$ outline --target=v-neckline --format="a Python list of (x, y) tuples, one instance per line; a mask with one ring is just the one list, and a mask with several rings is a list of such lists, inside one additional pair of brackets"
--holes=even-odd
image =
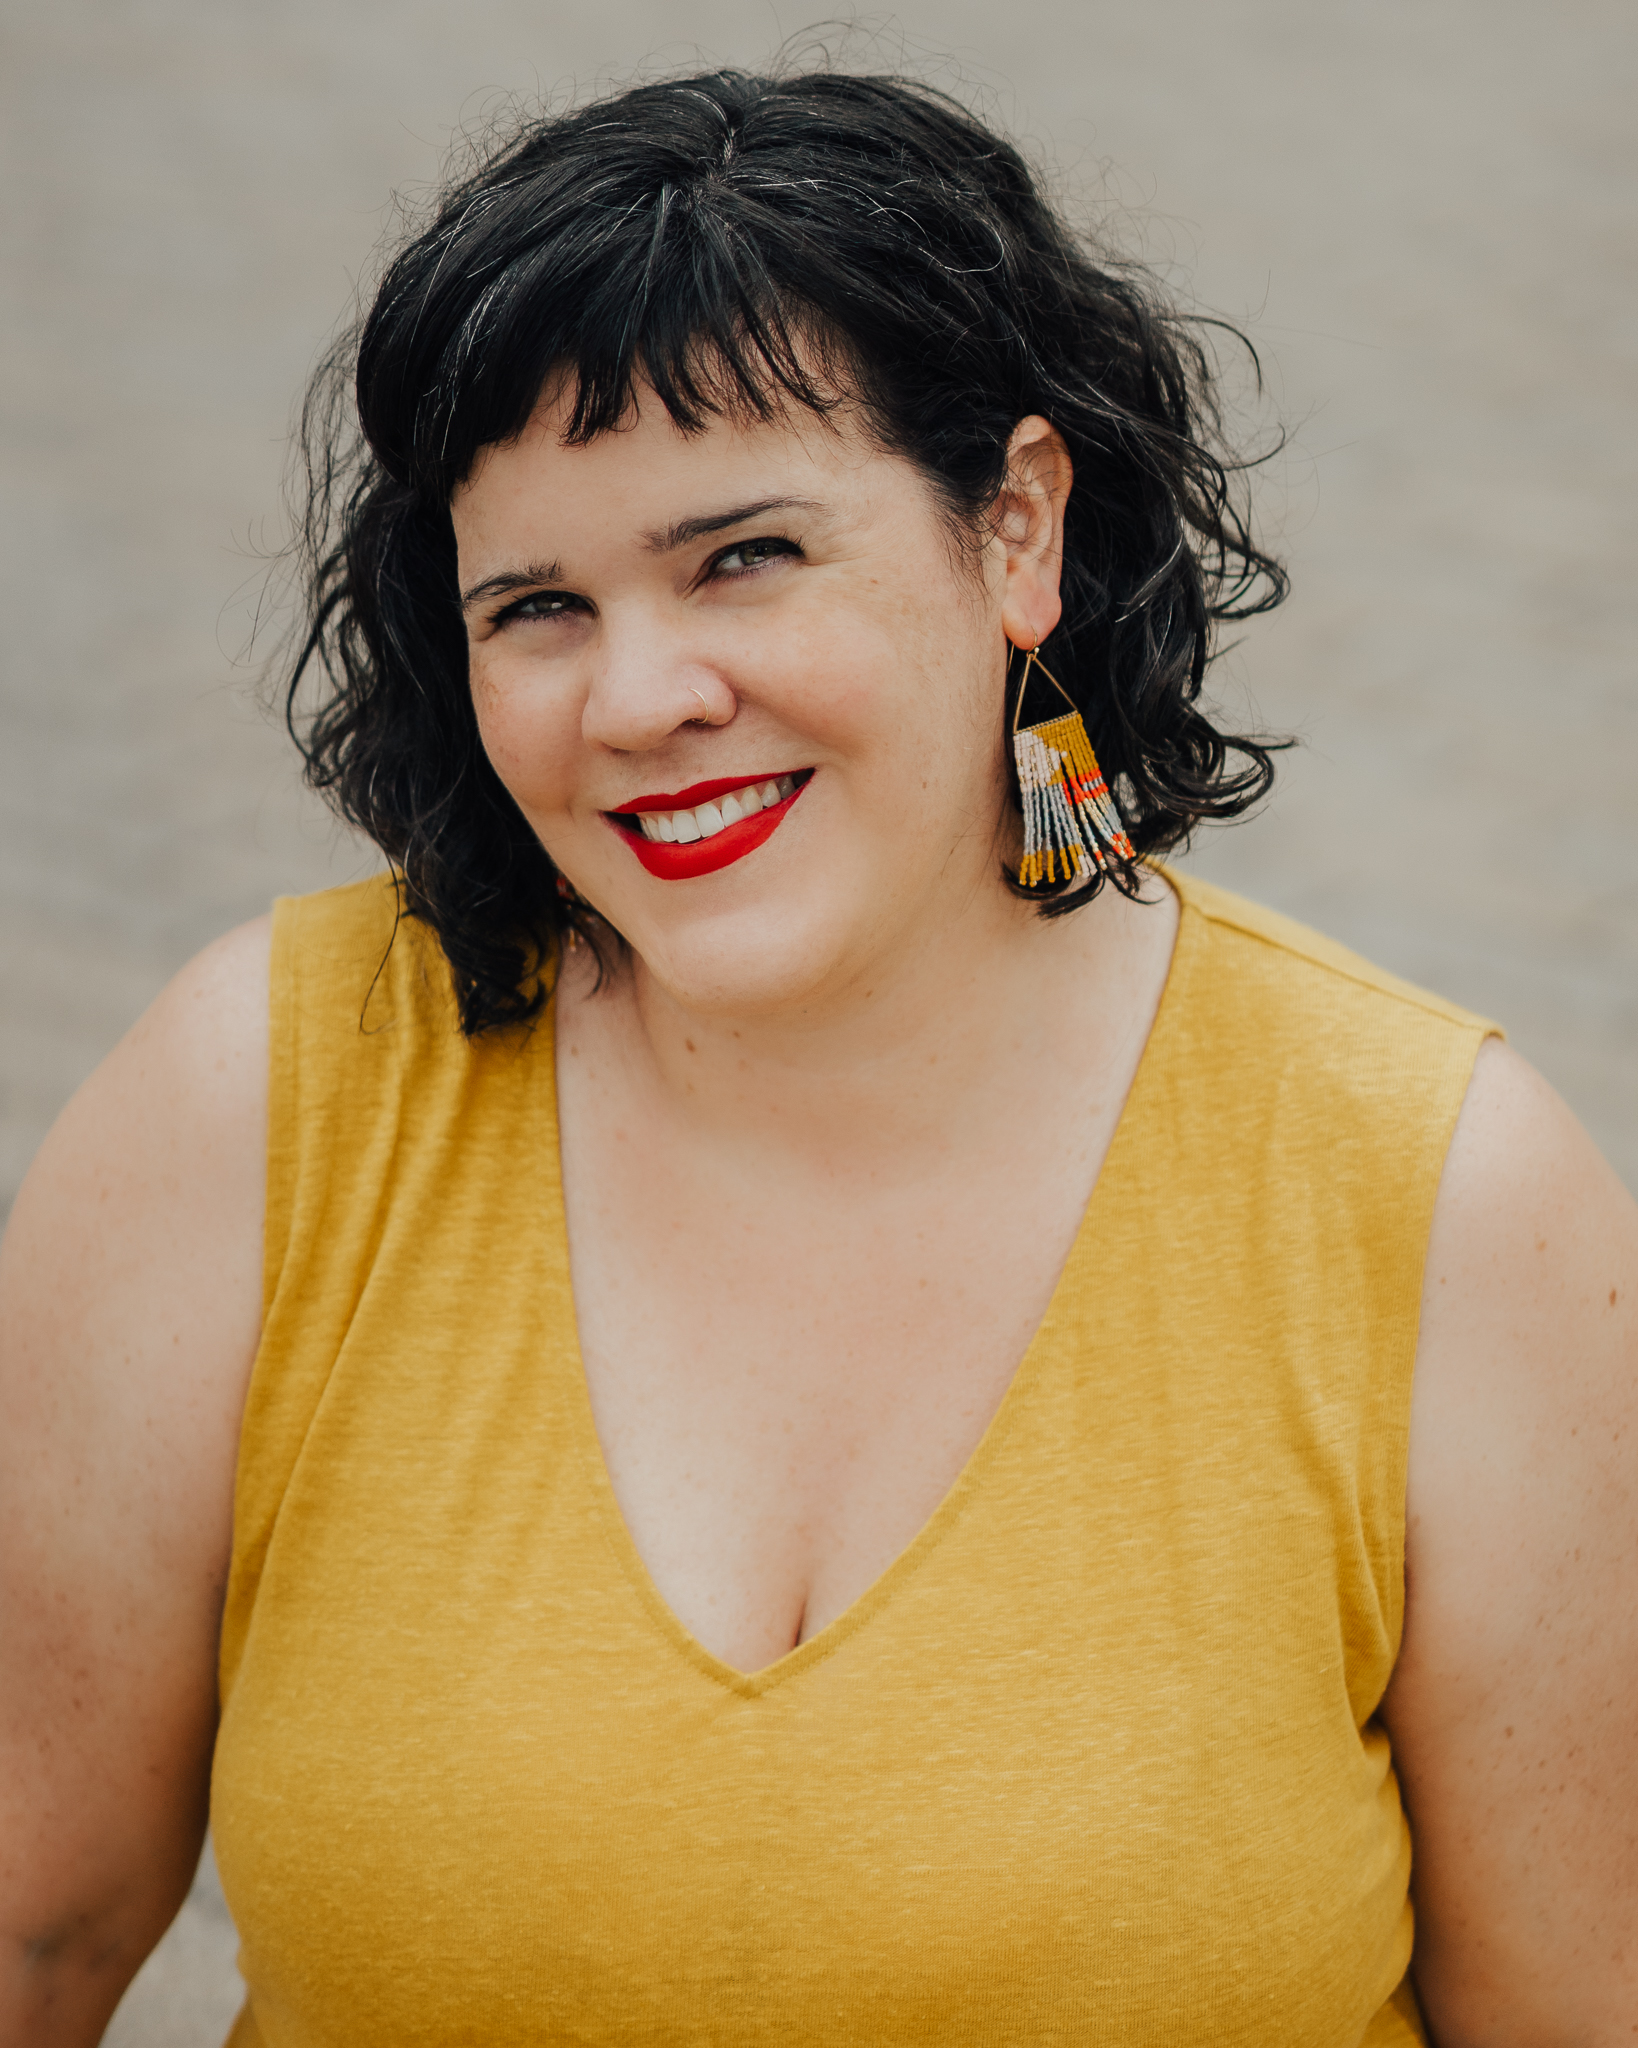
[[(763, 1695), (827, 1658), (874, 1618), (962, 1518), (1043, 1373), (1064, 1297), (1078, 1286), (1079, 1268), (1093, 1254), (1101, 1213), (1114, 1203), (1169, 1048), (1181, 999), (1179, 992), (1193, 968), (1196, 936), (1187, 889), (1174, 874), (1157, 866), (1152, 869), (1177, 899), (1178, 921), (1160, 999), (1107, 1149), (1045, 1309), (983, 1433), (947, 1490), (915, 1535), (853, 1601), (814, 1635), (755, 1671), (744, 1672), (713, 1653), (686, 1627), (660, 1592), (624, 1518), (596, 1424), (570, 1284), (567, 1289), (564, 1343), (547, 1347), (549, 1355), (561, 1361), (575, 1454), (603, 1529), (627, 1579), (663, 1638), (704, 1676), (745, 1699)], [(557, 1017), (555, 994), (547, 1006), (541, 1034), (551, 1076), (547, 1196), (562, 1272), (572, 1276), (557, 1091)]]

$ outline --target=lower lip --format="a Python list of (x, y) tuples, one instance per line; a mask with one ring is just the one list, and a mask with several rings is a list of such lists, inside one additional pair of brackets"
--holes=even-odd
[(691, 879), (723, 869), (758, 849), (773, 834), (807, 786), (806, 781), (777, 804), (730, 825), (709, 838), (686, 844), (659, 842), (620, 826), (614, 827), (627, 842), (647, 872), (657, 878), (671, 880)]

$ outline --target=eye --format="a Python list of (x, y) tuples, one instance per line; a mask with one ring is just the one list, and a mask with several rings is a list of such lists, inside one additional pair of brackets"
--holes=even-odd
[(714, 558), (712, 571), (732, 578), (747, 575), (779, 557), (801, 557), (802, 551), (798, 543), (782, 537), (765, 536), (735, 544)]
[(585, 601), (573, 593), (549, 590), (532, 593), (505, 607), (494, 615), (493, 622), (497, 627), (521, 620), (554, 619), (585, 609)]

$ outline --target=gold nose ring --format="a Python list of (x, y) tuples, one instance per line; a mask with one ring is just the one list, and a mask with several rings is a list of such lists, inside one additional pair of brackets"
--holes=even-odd
[(711, 722), (709, 707), (701, 692), (691, 686), (691, 694), (695, 695), (702, 707), (701, 713), (687, 722), (710, 726)]

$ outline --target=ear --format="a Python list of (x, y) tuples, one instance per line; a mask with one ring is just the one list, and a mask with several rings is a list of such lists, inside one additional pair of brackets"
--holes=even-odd
[(1028, 650), (1043, 642), (1058, 623), (1062, 613), (1060, 590), (1065, 509), (1073, 480), (1073, 465), (1062, 435), (1043, 416), (1031, 415), (1019, 421), (1009, 440), (1007, 475), (997, 504), (996, 539), (1004, 553), (1005, 575), (1001, 622), (1009, 641)]

